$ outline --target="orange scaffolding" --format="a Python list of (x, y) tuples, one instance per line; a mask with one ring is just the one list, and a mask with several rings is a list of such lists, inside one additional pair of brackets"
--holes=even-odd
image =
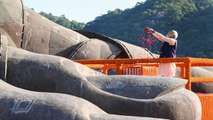
[[(157, 74), (157, 67), (158, 67), (160, 63), (175, 63), (178, 68), (179, 66), (180, 70), (180, 78), (182, 78), (188, 80), (186, 87), (187, 89), (191, 90), (191, 83), (196, 82), (213, 82), (213, 78), (201, 77), (192, 77), (191, 74), (191, 68), (194, 67), (198, 67), (213, 66), (213, 59), (195, 58), (186, 57), (184, 58), (150, 58), (130, 59), (121, 59), (93, 60), (77, 60), (74, 62), (78, 62), (87, 66), (93, 69), (100, 69), (104, 74), (108, 74), (109, 69), (112, 69), (116, 70), (116, 74), (119, 75), (137, 75), (156, 76)], [(213, 94), (199, 94), (201, 93), (197, 94), (200, 99), (202, 106), (202, 120), (213, 120)]]

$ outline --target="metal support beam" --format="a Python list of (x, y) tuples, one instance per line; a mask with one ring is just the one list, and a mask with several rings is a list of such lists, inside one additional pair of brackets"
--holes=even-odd
[(6, 81), (7, 69), (7, 45), (8, 47), (7, 37), (3, 35), (0, 34), (0, 79), (4, 80), (5, 81)]

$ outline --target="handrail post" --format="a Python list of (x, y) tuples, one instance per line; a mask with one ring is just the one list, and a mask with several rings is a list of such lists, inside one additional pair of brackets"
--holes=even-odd
[(181, 65), (180, 68), (180, 78), (185, 78), (187, 76), (185, 75), (186, 71), (185, 73), (186, 70), (184, 65)]
[(189, 59), (188, 59), (186, 63), (184, 64), (186, 65), (185, 70), (186, 68), (185, 73), (185, 77), (188, 81), (186, 85), (186, 88), (190, 90), (191, 90), (191, 63)]
[(116, 64), (116, 74), (118, 75), (122, 75), (122, 64)]
[(109, 67), (108, 65), (104, 65), (103, 69), (102, 67), (103, 73), (103, 74), (108, 75), (108, 71)]

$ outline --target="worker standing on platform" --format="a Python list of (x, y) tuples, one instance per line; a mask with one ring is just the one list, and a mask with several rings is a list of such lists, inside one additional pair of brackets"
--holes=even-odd
[[(178, 35), (177, 31), (173, 30), (169, 31), (166, 36), (165, 36), (151, 28), (147, 27), (143, 30), (146, 32), (150, 33), (156, 38), (160, 41), (164, 42), (161, 48), (160, 53), (160, 58), (174, 58), (176, 57), (177, 43), (177, 39)], [(171, 77), (175, 76), (176, 68), (176, 67), (175, 63), (161, 63), (158, 68), (158, 75), (165, 77)]]

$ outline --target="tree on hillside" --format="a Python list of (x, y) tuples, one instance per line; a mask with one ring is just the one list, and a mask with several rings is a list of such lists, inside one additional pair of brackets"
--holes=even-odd
[(55, 16), (51, 14), (53, 13), (49, 13), (49, 14), (44, 12), (40, 12), (40, 16), (41, 15), (54, 22), (67, 28), (74, 30), (80, 30), (84, 28), (85, 24), (86, 23), (80, 23), (76, 21), (72, 20), (71, 22), (69, 19), (67, 19), (65, 15), (62, 15), (58, 17), (59, 16)]

